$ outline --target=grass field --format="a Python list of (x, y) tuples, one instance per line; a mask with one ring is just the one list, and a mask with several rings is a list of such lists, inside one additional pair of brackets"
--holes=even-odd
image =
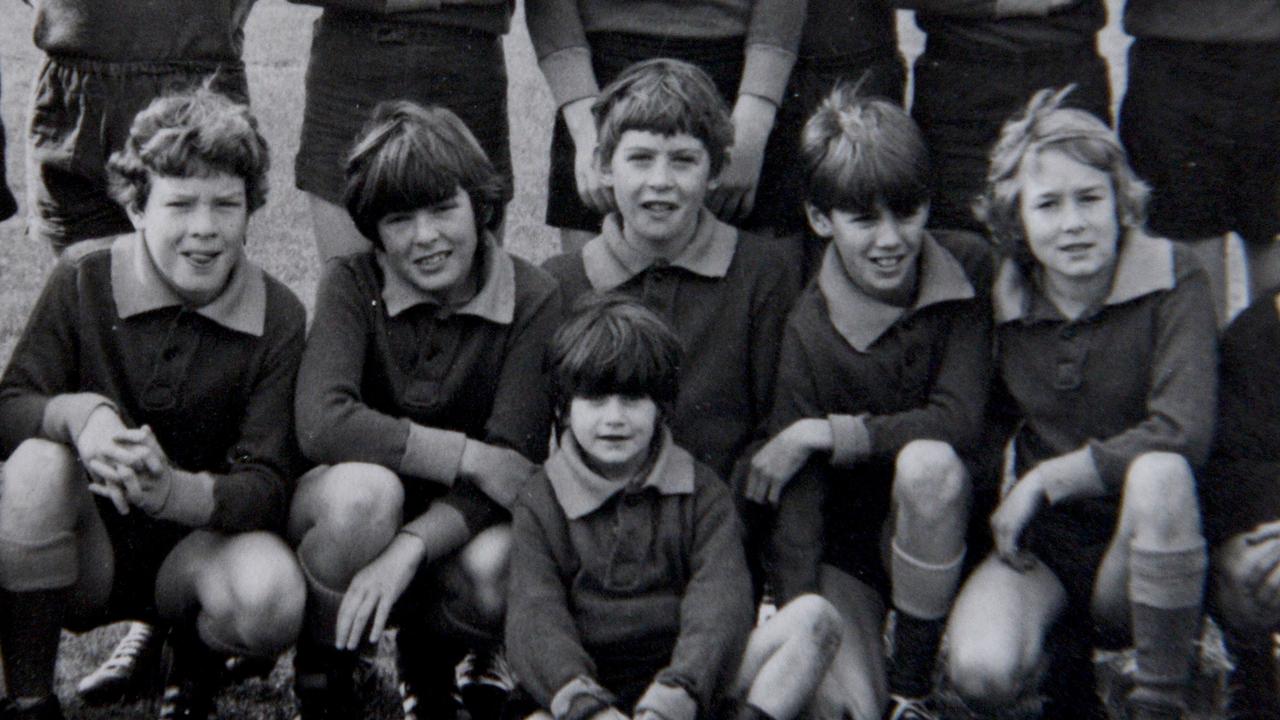
[[(303, 81), (314, 9), (289, 4), (282, 0), (260, 0), (248, 23), (246, 52), (253, 104), (274, 154), (268, 205), (255, 216), (250, 229), (249, 254), (267, 269), (291, 287), (310, 307), (317, 275), (317, 265), (304, 198), (293, 187), (292, 163), (300, 127), (303, 101)], [(558, 248), (554, 234), (541, 224), (552, 105), (518, 17), (515, 32), (508, 40), (513, 163), (516, 174), (516, 196), (508, 211), (506, 245), (518, 254), (539, 262)], [(4, 22), (0, 22), (0, 64), (4, 80), (0, 108), (7, 138), (7, 178), (24, 208), (23, 137), (31, 78), (41, 55), (30, 43), (31, 9), (16, 0), (0, 0)], [(53, 260), (48, 248), (26, 239), (21, 215), (0, 224), (0, 360), (5, 363)], [(65, 637), (59, 668), (59, 692), (70, 718), (149, 718), (151, 709), (139, 704), (96, 711), (80, 707), (73, 697), (74, 681), (100, 659), (121, 631), (117, 626), (79, 637)], [(252, 681), (227, 692), (220, 709), (221, 716), (231, 718), (284, 718), (293, 715), (285, 662), (281, 662), (267, 682)], [(1111, 61), (1118, 98), (1123, 80), (1125, 38), (1112, 24), (1102, 36), (1102, 46)], [(903, 43), (910, 56), (918, 52), (922, 41), (906, 13), (902, 15)], [(1120, 0), (1107, 0), (1114, 13)], [(387, 668), (384, 651), (381, 666)]]

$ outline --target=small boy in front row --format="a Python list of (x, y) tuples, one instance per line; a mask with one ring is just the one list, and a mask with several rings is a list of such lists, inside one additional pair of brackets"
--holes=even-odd
[(247, 108), (204, 88), (155, 100), (134, 119), (126, 145), (110, 161), (113, 190), (137, 231), (54, 267), (0, 381), (0, 449), (7, 457), (0, 486), (0, 643), (9, 698), (0, 710), (3, 720), (62, 718), (52, 684), (61, 627), (82, 631), (125, 618), (169, 623), (174, 654), (160, 717), (195, 719), (210, 715), (221, 653), (271, 657), (293, 644), (303, 620), (305, 581), (293, 553), (275, 531), (283, 528), (289, 489), (300, 463), (293, 431), (293, 388), (303, 349), (306, 313), (294, 294), (244, 256), (248, 218), (265, 201), (268, 148)]
[(557, 720), (691, 720), (709, 717), (789, 720), (805, 710), (837, 647), (838, 620), (834, 608), (817, 596), (799, 597), (754, 632), (752, 590), (734, 504), (726, 484), (674, 442), (666, 423), (678, 391), (681, 347), (671, 328), (643, 305), (622, 295), (587, 295), (554, 337), (548, 354), (560, 437), (544, 467), (521, 494), (514, 511), (510, 593), (506, 632), (508, 657), (521, 684), (507, 716), (549, 715)]
[(965, 457), (983, 426), (990, 372), (992, 254), (985, 240), (965, 232), (926, 232), (932, 183), (928, 154), (920, 131), (899, 105), (841, 86), (826, 99), (806, 124), (801, 140), (807, 183), (806, 214), (815, 233), (829, 241), (816, 278), (799, 298), (788, 319), (769, 431), (772, 437), (753, 457), (744, 491), (749, 500), (780, 505), (774, 528), (773, 588), (782, 600), (817, 588), (843, 612), (847, 631), (835, 666), (846, 680), (843, 698), (825, 698), (848, 707), (853, 718), (879, 718), (886, 701), (881, 626), (888, 605), (896, 610), (888, 685), (893, 720), (932, 717), (926, 703), (944, 622), (962, 572), (971, 488)]
[(681, 392), (666, 419), (677, 443), (726, 479), (746, 446), (756, 437), (768, 414), (785, 316), (799, 290), (799, 270), (772, 243), (721, 222), (704, 205), (711, 189), (716, 187), (730, 155), (733, 130), (728, 109), (706, 72), (685, 62), (657, 58), (632, 65), (605, 89), (592, 108), (598, 128), (597, 166), (618, 210), (605, 217), (603, 230), (580, 251), (553, 257), (542, 266), (558, 279), (567, 306), (584, 293), (615, 291), (639, 299), (668, 322), (683, 344), (686, 360), (680, 371)]

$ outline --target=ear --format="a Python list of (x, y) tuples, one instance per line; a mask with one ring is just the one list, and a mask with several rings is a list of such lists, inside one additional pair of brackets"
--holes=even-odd
[(602, 156), (599, 144), (598, 143), (593, 151), (593, 164), (601, 180), (602, 185), (611, 188), (613, 187), (613, 178), (611, 162), (606, 159)]
[(818, 209), (810, 203), (806, 202), (804, 205), (805, 212), (809, 223), (814, 233), (823, 238), (831, 238), (834, 233), (834, 229), (829, 214)]
[(139, 231), (143, 230), (145, 214), (143, 208), (139, 207), (136, 200), (128, 203), (125, 208), (128, 217), (135, 229)]

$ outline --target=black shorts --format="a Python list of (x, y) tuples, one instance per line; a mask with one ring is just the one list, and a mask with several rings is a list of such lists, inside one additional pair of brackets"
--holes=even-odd
[(1033, 553), (1050, 569), (1066, 590), (1069, 606), (1087, 614), (1092, 605), (1093, 592), (1098, 570), (1117, 530), (1118, 514), (1118, 498), (1091, 498), (1082, 500), (1065, 502), (1041, 511), (1024, 532), (1022, 546)]
[[(730, 108), (735, 100), (743, 69), (744, 53), (742, 38), (719, 40), (665, 38), (617, 33), (592, 33), (589, 37), (593, 69), (599, 84), (605, 86), (632, 64), (652, 58), (665, 57), (679, 59), (698, 66), (708, 74)], [(602, 218), (583, 204), (578, 194), (574, 168), (575, 148), (562, 115), (557, 111), (551, 146), (546, 223), (554, 227), (595, 232), (600, 230)], [(771, 167), (767, 153), (756, 197), (772, 198), (782, 174), (777, 167)], [(757, 201), (757, 207), (741, 226), (747, 228), (776, 226), (775, 219), (767, 213), (775, 212), (772, 203)]]
[(506, 97), (507, 78), (501, 37), (459, 28), (383, 20), (361, 15), (348, 16), (326, 12), (316, 20), (306, 76), (306, 95), (301, 138), (295, 162), (296, 187), (341, 206), (347, 155), (378, 102), (402, 99), (425, 105), (440, 105), (453, 111), (470, 129), (500, 175), (506, 179), (506, 200), (511, 198), (512, 177)]
[(1077, 88), (1066, 98), (1066, 105), (1087, 110), (1108, 121), (1110, 117), (1110, 93), (1107, 65), (1092, 45), (1059, 48), (1043, 52), (1009, 53), (931, 42), (915, 64), (915, 85), (912, 115), (921, 128), (932, 157), (935, 189), (929, 219), (930, 227), (967, 229), (978, 232), (986, 231), (972, 215), (972, 203), (984, 188), (991, 150), (1005, 121), (1022, 109), (1033, 94), (1042, 88), (1059, 88), (1075, 82)]
[(78, 241), (133, 232), (133, 226), (125, 212), (109, 195), (105, 166), (109, 156), (124, 146), (135, 115), (158, 96), (193, 87), (214, 76), (213, 88), (239, 102), (248, 103), (248, 86), (242, 63), (163, 63), (129, 62), (114, 63), (47, 57), (36, 73), (28, 137), (28, 233), (59, 251)]
[(1236, 231), (1249, 243), (1271, 243), (1280, 229), (1280, 42), (1230, 45), (1139, 39), (1130, 47), (1128, 88), (1121, 110), (1121, 134), (1136, 173), (1153, 186), (1148, 225), (1156, 234), (1175, 239), (1201, 239)]
[(110, 594), (106, 606), (89, 617), (77, 617), (68, 629), (79, 632), (122, 620), (137, 620), (156, 622), (159, 618), (155, 602), (157, 577), (165, 560), (179, 542), (192, 532), (191, 528), (172, 522), (152, 518), (136, 508), (126, 515), (121, 515), (110, 500), (95, 496), (94, 500), (99, 515), (104, 523), (111, 546), (114, 564)]

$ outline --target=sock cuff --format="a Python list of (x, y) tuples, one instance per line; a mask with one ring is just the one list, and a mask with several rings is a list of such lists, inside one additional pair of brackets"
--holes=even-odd
[(335, 641), (336, 622), (340, 606), (345, 593), (329, 587), (316, 578), (309, 568), (303, 554), (299, 553), (298, 558), (307, 588), (307, 595), (305, 617), (305, 628), (311, 639), (324, 646), (332, 646)]
[(963, 546), (955, 558), (941, 563), (932, 563), (921, 560), (904, 551), (895, 538), (891, 541), (890, 573), (891, 577), (891, 597), (894, 607), (916, 618), (924, 620), (936, 620), (945, 618), (958, 587), (966, 550)]
[(1174, 609), (1200, 606), (1203, 599), (1204, 583), (1208, 565), (1208, 556), (1204, 540), (1189, 547), (1172, 549), (1160, 548), (1146, 548), (1131, 544), (1129, 562), (1129, 593), (1131, 601), (1162, 609)]
[(0, 588), (13, 592), (62, 589), (72, 586), (78, 577), (78, 559), (74, 533), (63, 531), (38, 540), (20, 539), (0, 534)]
[(906, 563), (919, 570), (937, 572), (947, 572), (960, 569), (966, 556), (967, 547), (962, 547), (955, 558), (939, 563), (932, 563), (919, 559), (902, 549), (895, 536), (891, 541), (891, 551), (897, 559)]

